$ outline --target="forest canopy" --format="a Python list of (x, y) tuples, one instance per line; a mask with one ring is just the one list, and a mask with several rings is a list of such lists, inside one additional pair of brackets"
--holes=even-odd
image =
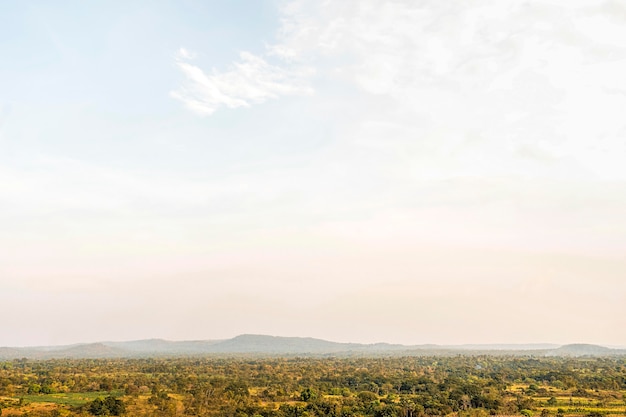
[(372, 358), (202, 358), (75, 360), (14, 360), (0, 363), (0, 405), (3, 416), (38, 416), (83, 415), (274, 417), (415, 417), (438, 416), (477, 417), (492, 415), (518, 415), (543, 417), (625, 415), (626, 358), (542, 358), (483, 356)]

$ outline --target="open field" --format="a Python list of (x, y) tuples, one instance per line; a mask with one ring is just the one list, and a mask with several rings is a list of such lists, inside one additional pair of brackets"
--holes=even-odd
[(38, 394), (24, 395), (20, 397), (25, 403), (49, 403), (72, 406), (74, 407), (83, 405), (98, 398), (103, 398), (110, 395), (116, 396), (118, 397), (122, 395), (122, 391), (99, 391), (95, 392), (60, 393), (50, 394)]

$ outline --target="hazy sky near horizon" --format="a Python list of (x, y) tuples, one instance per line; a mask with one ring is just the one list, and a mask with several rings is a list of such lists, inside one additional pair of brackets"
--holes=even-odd
[(244, 333), (318, 337), (337, 341), (415, 343), (472, 343), (583, 342), (626, 346), (626, 100), (626, 2), (590, 0), (344, 0), (160, 1), (4, 1), (0, 8), (0, 347), (150, 338), (183, 339), (221, 339)]

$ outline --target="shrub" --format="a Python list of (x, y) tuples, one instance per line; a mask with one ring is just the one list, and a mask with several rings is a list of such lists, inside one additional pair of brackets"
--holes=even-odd
[(108, 415), (119, 416), (125, 411), (125, 407), (123, 402), (119, 400), (112, 396), (109, 396), (104, 399), (97, 398), (88, 405), (88, 410), (91, 414), (99, 416), (102, 415)]

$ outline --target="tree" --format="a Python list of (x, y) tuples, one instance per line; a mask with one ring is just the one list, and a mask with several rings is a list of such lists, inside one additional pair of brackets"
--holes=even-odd
[(88, 405), (88, 410), (91, 414), (99, 416), (102, 415), (109, 415), (118, 416), (124, 413), (125, 409), (124, 403), (112, 396), (107, 396), (104, 400), (100, 398), (97, 398)]
[(317, 398), (317, 394), (315, 391), (310, 388), (306, 388), (301, 392), (300, 396), (301, 400), (306, 402), (315, 400)]

